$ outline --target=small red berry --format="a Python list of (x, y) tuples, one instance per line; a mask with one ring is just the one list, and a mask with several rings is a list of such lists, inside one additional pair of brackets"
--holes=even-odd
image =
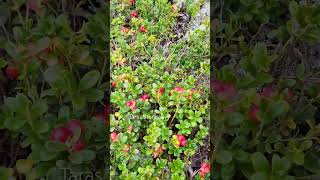
[(117, 83), (116, 85), (116, 82), (113, 82), (111, 83), (112, 87), (116, 87)]
[(140, 28), (140, 31), (143, 33), (147, 32), (146, 31), (145, 25), (144, 27), (143, 24)]
[(40, 5), (40, 3), (38, 3), (38, 0), (28, 0), (27, 3), (29, 8), (34, 11), (37, 11)]
[(179, 146), (184, 146), (188, 143), (187, 142), (184, 136), (182, 135), (177, 134), (176, 136), (177, 136), (179, 142)]
[(203, 178), (204, 178), (206, 174), (210, 172), (210, 164), (205, 162), (204, 161), (201, 165), (201, 168), (199, 169), (200, 177)]
[(166, 90), (162, 87), (160, 87), (159, 92), (160, 95), (162, 95), (165, 91)]
[(138, 17), (138, 12), (137, 11), (133, 11), (132, 15), (131, 13), (131, 18), (135, 18)]
[(80, 120), (76, 119), (73, 119), (75, 120), (71, 120), (68, 124), (68, 127), (71, 132), (74, 133), (77, 128), (81, 129), (80, 130), (80, 134), (82, 134), (84, 131), (84, 126)]
[(74, 152), (78, 152), (83, 150), (85, 147), (85, 146), (84, 142), (82, 138), (81, 138), (73, 145), (71, 150)]
[(180, 142), (180, 146), (184, 147), (182, 146), (186, 146), (187, 143), (185, 139), (184, 141), (182, 141)]
[(217, 95), (220, 95), (227, 98), (234, 97), (238, 92), (235, 86), (231, 83), (226, 82), (222, 82), (218, 80), (213, 80), (212, 83), (213, 89)]
[(184, 92), (184, 88), (179, 87), (175, 87), (174, 90), (175, 91), (179, 93), (180, 93)]
[(185, 140), (185, 137), (182, 135), (176, 135), (178, 136), (178, 140), (181, 142)]
[(291, 99), (294, 97), (294, 92), (290, 89), (288, 89), (287, 94), (288, 98)]
[(128, 102), (127, 101), (127, 106), (129, 106), (132, 110), (136, 109), (136, 100), (132, 100)]
[(130, 4), (133, 5), (135, 1), (134, 0), (130, 0)]
[(65, 143), (69, 138), (72, 134), (72, 133), (69, 128), (63, 127), (58, 127), (54, 129), (53, 128), (53, 132), (52, 130), (50, 137), (50, 140), (55, 141), (62, 142), (60, 143)]
[(8, 65), (5, 71), (6, 76), (10, 79), (12, 80), (16, 80), (18, 78), (19, 74), (18, 69), (16, 67), (12, 66), (9, 65), (9, 67)]
[(140, 100), (145, 101), (149, 99), (149, 96), (146, 94), (144, 94), (140, 99)]
[(266, 86), (268, 87), (264, 87), (261, 93), (261, 96), (268, 98), (270, 98), (272, 95), (273, 91), (271, 86)]
[(249, 110), (249, 115), (250, 119), (251, 119), (256, 122), (258, 121), (257, 114), (259, 111), (260, 110), (258, 106), (254, 104), (254, 105), (251, 106)]
[(111, 133), (111, 138), (112, 142), (114, 142), (118, 140), (118, 133), (114, 132)]

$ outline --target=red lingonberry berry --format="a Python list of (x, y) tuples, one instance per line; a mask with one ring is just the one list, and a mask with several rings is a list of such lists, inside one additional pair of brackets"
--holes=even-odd
[(184, 88), (179, 87), (175, 87), (174, 90), (175, 91), (179, 93), (180, 93), (184, 92)]
[(131, 13), (131, 18), (135, 18), (138, 17), (138, 13), (135, 9), (135, 11), (133, 11), (132, 15)]
[(113, 82), (111, 83), (112, 87), (116, 87), (117, 83), (116, 85), (116, 82)]
[(204, 178), (206, 174), (210, 172), (210, 164), (205, 162), (204, 161), (201, 165), (201, 168), (199, 169), (200, 177), (203, 178)]
[(111, 133), (111, 138), (112, 142), (114, 142), (118, 140), (118, 133), (114, 132)]
[(81, 138), (74, 144), (73, 145), (71, 151), (76, 152), (82, 151), (85, 147), (85, 146), (84, 142), (82, 138)]
[(160, 95), (162, 95), (165, 91), (166, 90), (162, 87), (160, 87), (159, 92)]
[(187, 141), (185, 140), (180, 142), (180, 146), (184, 147), (185, 145), (186, 147)]
[(68, 129), (73, 133), (75, 132), (75, 130), (79, 128), (80, 129), (80, 133), (81, 135), (84, 131), (84, 126), (82, 122), (78, 119), (74, 119), (74, 120), (69, 121), (68, 125)]
[(140, 31), (143, 33), (147, 32), (146, 31), (146, 30), (145, 26), (141, 25), (143, 26), (140, 26)]
[(8, 78), (12, 80), (16, 80), (18, 78), (19, 74), (18, 69), (15, 67), (10, 65), (5, 69), (5, 73)]
[(227, 98), (235, 96), (237, 93), (238, 92), (236, 88), (233, 84), (225, 82), (222, 82), (218, 80), (213, 80), (212, 83), (213, 89), (217, 95), (220, 95), (224, 97), (228, 97)]
[(261, 93), (260, 92), (261, 96), (268, 98), (270, 98), (272, 96), (273, 90), (271, 86), (266, 86), (268, 87), (264, 87)]
[(53, 132), (52, 130), (50, 137), (50, 140), (54, 141), (58, 141), (59, 142), (64, 143), (69, 139), (72, 134), (72, 133), (69, 128), (63, 127), (58, 127), (54, 129), (53, 128)]
[(149, 99), (149, 96), (146, 94), (142, 95), (142, 97), (140, 99), (140, 100), (145, 101)]
[(294, 96), (294, 92), (290, 89), (288, 89), (287, 94), (287, 95), (289, 99), (289, 100), (293, 98)]
[(260, 109), (258, 108), (260, 107), (254, 104), (249, 108), (249, 115), (250, 119), (256, 122), (258, 121), (257, 113), (258, 113)]

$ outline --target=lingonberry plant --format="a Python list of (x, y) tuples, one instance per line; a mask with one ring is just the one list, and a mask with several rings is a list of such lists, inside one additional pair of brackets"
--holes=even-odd
[[(105, 172), (106, 138), (108, 131), (105, 126), (108, 121), (110, 110), (108, 105), (104, 105), (106, 100), (104, 98), (108, 85), (105, 78), (107, 72), (106, 57), (109, 52), (106, 48), (107, 21), (106, 4), (89, 1), (70, 1), (20, 0), (18, 1), (0, 1), (0, 8), (1, 15), (0, 20), (1, 29), (0, 34), (0, 114), (1, 158), (0, 179), (6, 180), (11, 178), (32, 180), (41, 179), (61, 179), (78, 176), (80, 172), (100, 172), (101, 176)], [(9, 138), (11, 146), (5, 143)], [(68, 170), (67, 175), (64, 169)]]
[[(214, 53), (212, 85), (212, 96), (211, 100), (213, 105), (211, 113), (212, 132), (210, 137), (213, 150), (209, 160), (217, 166), (215, 173), (210, 175), (215, 179), (250, 179), (254, 180), (267, 179), (273, 180), (278, 179), (319, 179), (320, 161), (319, 145), (320, 141), (319, 95), (319, 66), (313, 61), (314, 57), (303, 49), (314, 49), (315, 43), (320, 43), (320, 4), (314, 1), (295, 1), (291, 0), (277, 1), (250, 0), (246, 1), (235, 1), (229, 0), (217, 5), (214, 11), (218, 18), (213, 19)], [(205, 172), (205, 166), (201, 172)], [(315, 50), (319, 52), (319, 48)]]
[[(201, 167), (201, 163), (209, 161), (207, 151), (203, 152), (200, 147), (208, 148), (208, 142), (204, 140), (208, 136), (209, 122), (208, 110), (209, 104), (209, 28), (208, 18), (202, 22), (203, 29), (197, 28), (191, 32), (188, 39), (177, 39), (175, 29), (181, 15), (187, 16), (186, 7), (178, 8), (174, 1), (160, 0), (156, 1), (150, 0), (139, 0), (133, 1), (113, 0), (111, 4), (112, 19), (111, 30), (111, 62), (112, 68), (111, 79), (112, 83), (110, 128), (111, 144), (111, 179), (165, 179), (182, 180), (190, 178), (209, 178), (210, 167), (206, 164)], [(205, 1), (195, 3), (191, 2), (186, 6), (200, 7)], [(199, 154), (202, 154), (202, 158), (197, 160)]]

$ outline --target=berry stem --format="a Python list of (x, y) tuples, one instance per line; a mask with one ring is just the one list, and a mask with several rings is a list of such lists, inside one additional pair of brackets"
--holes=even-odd
[(174, 119), (176, 115), (180, 105), (180, 98), (179, 101), (175, 111), (174, 115), (169, 124), (169, 126), (170, 126)]

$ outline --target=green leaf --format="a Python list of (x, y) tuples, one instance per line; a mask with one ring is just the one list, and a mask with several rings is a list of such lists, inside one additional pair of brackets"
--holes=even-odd
[(282, 176), (286, 174), (290, 167), (290, 161), (285, 157), (280, 159), (280, 157), (276, 154), (274, 154), (272, 158), (272, 173), (277, 176)]
[(52, 180), (65, 179), (65, 171), (64, 169), (60, 169), (56, 167), (51, 167), (53, 168), (50, 168), (47, 174), (46, 179), (48, 180)]
[(21, 128), (25, 125), (26, 121), (26, 119), (25, 118), (19, 119), (12, 117), (10, 117), (6, 119), (4, 124), (6, 128), (7, 128), (11, 130), (17, 130)]
[(66, 105), (62, 106), (59, 110), (58, 117), (59, 120), (67, 121), (66, 120), (70, 119), (70, 110), (69, 106), (65, 106)]
[(267, 172), (269, 169), (269, 165), (268, 161), (265, 157), (261, 152), (255, 152), (255, 153), (251, 155), (251, 159), (254, 169), (259, 172)]
[(93, 70), (85, 74), (81, 80), (80, 79), (79, 88), (81, 90), (85, 90), (93, 87), (98, 81), (100, 77), (100, 72), (96, 70)]
[(48, 122), (45, 121), (45, 119), (38, 119), (40, 120), (36, 122), (34, 127), (33, 128), (34, 131), (38, 133), (38, 134), (45, 133), (49, 130), (49, 126)]
[(290, 13), (293, 17), (295, 17), (297, 13), (299, 7), (297, 2), (295, 1), (290, 1), (289, 5), (289, 9)]
[(88, 89), (84, 91), (81, 92), (82, 95), (84, 95), (82, 96), (86, 98), (88, 102), (96, 102), (102, 100), (104, 96), (104, 92), (101, 90), (95, 89), (91, 88), (93, 89)]
[(44, 37), (38, 40), (37, 41), (34, 46), (31, 47), (33, 48), (28, 51), (31, 52), (27, 55), (30, 56), (35, 55), (39, 53), (44, 50), (50, 46), (51, 41), (49, 37)]
[(57, 152), (55, 152), (47, 150), (45, 146), (42, 146), (40, 149), (40, 160), (43, 161), (49, 161), (55, 158), (56, 158), (57, 154)]
[(268, 56), (267, 48), (266, 47), (263, 43), (260, 43), (256, 45), (253, 50), (253, 54), (252, 63), (256, 65), (254, 66), (261, 71), (265, 71), (264, 72), (268, 71), (269, 64), (273, 61), (272, 57)]
[(1, 167), (0, 165), (0, 179), (3, 180), (14, 180), (15, 178), (14, 179), (13, 174), (14, 172), (12, 168)]
[(95, 152), (90, 150), (82, 150), (84, 151), (76, 152), (72, 153), (69, 158), (70, 158), (71, 162), (75, 164), (81, 164), (83, 162), (94, 160), (96, 156)]
[(263, 73), (258, 73), (256, 76), (256, 81), (260, 84), (262, 85), (265, 84), (271, 83), (273, 80), (273, 78), (270, 74), (266, 73), (261, 72)]
[(34, 103), (31, 109), (31, 112), (36, 114), (38, 116), (42, 115), (47, 112), (48, 108), (47, 102), (45, 100), (41, 99), (40, 99)]
[(33, 165), (33, 161), (29, 159), (19, 159), (16, 163), (16, 168), (19, 173), (24, 174), (31, 170)]
[(216, 157), (217, 162), (223, 164), (227, 164), (231, 162), (232, 160), (232, 153), (230, 151), (222, 150), (223, 151), (218, 151)]
[[(10, 8), (4, 4), (1, 4), (0, 9), (0, 26), (3, 26), (7, 21), (10, 16)], [(3, 30), (2, 27), (1, 29)]]
[(268, 175), (267, 173), (263, 172), (258, 172), (254, 174), (250, 177), (250, 180), (269, 180)]
[(234, 126), (241, 124), (241, 123), (244, 119), (244, 117), (241, 113), (237, 112), (234, 112), (226, 115), (226, 120), (229, 125)]
[(72, 98), (73, 109), (76, 110), (80, 110), (84, 108), (86, 104), (86, 100), (85, 97), (84, 97), (79, 94), (80, 95), (74, 95)]
[(302, 151), (308, 150), (311, 146), (312, 146), (313, 142), (312, 140), (307, 140), (303, 141), (300, 145), (300, 148), (298, 148)]
[(299, 165), (303, 165), (304, 163), (304, 153), (300, 151), (295, 151), (293, 154), (293, 159), (295, 163)]
[(269, 107), (268, 111), (273, 118), (276, 118), (288, 112), (289, 108), (289, 106), (287, 102), (285, 101), (280, 100), (280, 101), (275, 102), (271, 102)]
[(305, 69), (304, 63), (302, 63), (298, 65), (297, 68), (296, 73), (297, 77), (301, 80), (304, 79)]
[(78, 57), (77, 56), (78, 61), (77, 59), (76, 63), (89, 66), (93, 64), (94, 60), (93, 59), (90, 55), (90, 53), (87, 49), (86, 51), (80, 51)]
[(4, 68), (7, 64), (7, 63), (4, 59), (0, 58), (0, 69)]
[(66, 145), (58, 142), (53, 141), (49, 141), (45, 143), (45, 146), (47, 150), (51, 152), (51, 151), (53, 152), (57, 152), (66, 151), (68, 148)]
[(60, 66), (56, 65), (56, 66), (49, 67), (44, 73), (44, 78), (48, 83), (52, 84), (56, 82), (62, 78), (63, 77), (64, 69)]

